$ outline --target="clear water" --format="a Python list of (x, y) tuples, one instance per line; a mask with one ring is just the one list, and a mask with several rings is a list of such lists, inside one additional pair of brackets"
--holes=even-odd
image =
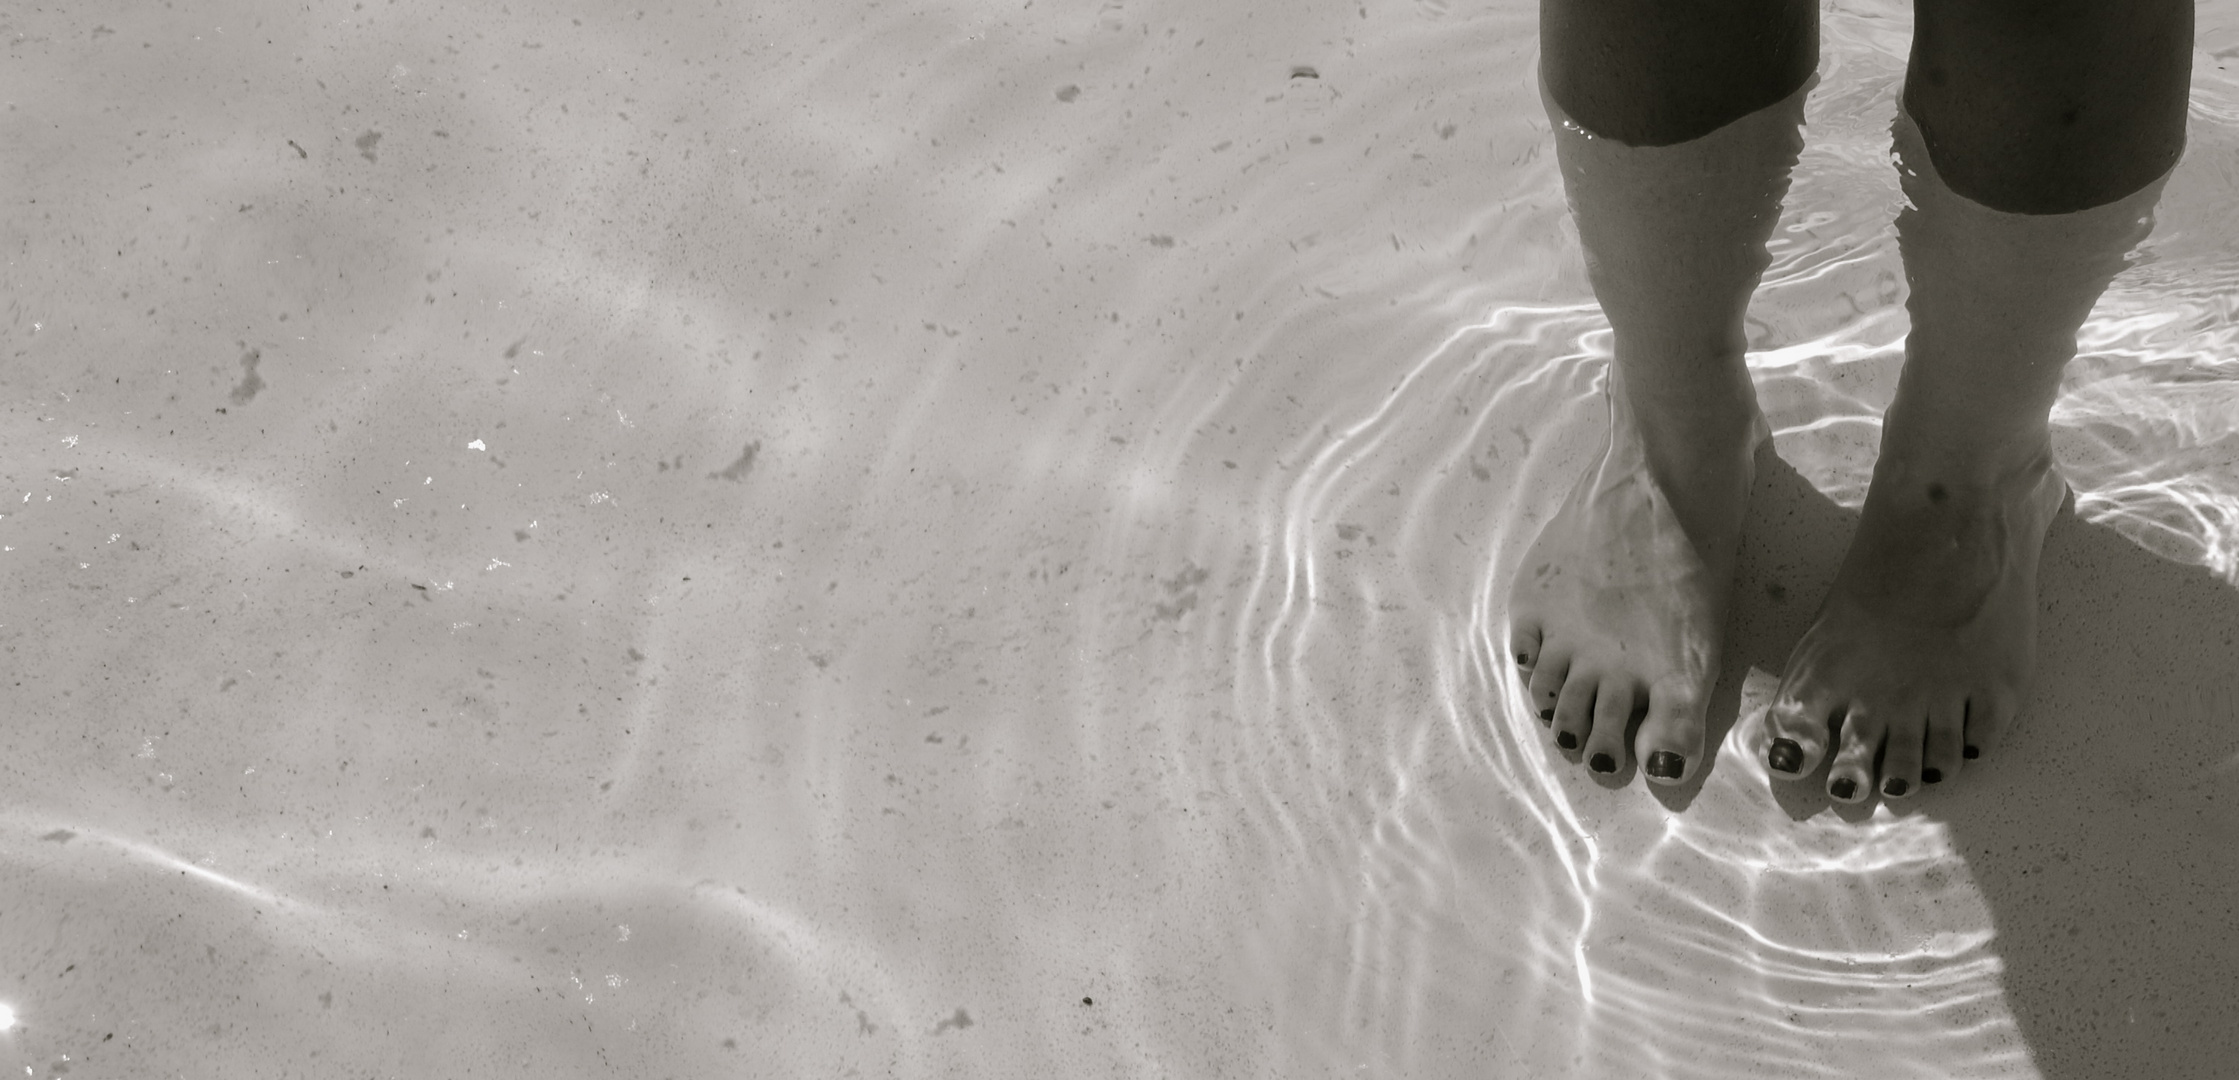
[(1676, 795), (1601, 783), (1552, 759), (1500, 654), (1507, 569), (1599, 439), (1607, 332), (1586, 286), (1535, 86), (1535, 8), (1525, 1), (1210, 5), (1176, 1), (495, 6), (374, 3), (88, 5), (0, 13), (6, 347), (0, 366), (0, 1003), (0, 1067), (38, 1076), (2230, 1077), (2239, 1057), (2239, 308), (2239, 4), (2202, 5), (2189, 144), (2140, 261), (2099, 305), (2056, 419), (2079, 510), (2049, 540), (2037, 704), (1996, 762), (1907, 807), (1854, 810), (1763, 783), (1750, 715), (1831, 576), (1862, 491), (1906, 330), (1888, 133), (1911, 20), (1900, 4), (1833, 5), (1801, 163), (1753, 317), (1753, 366), (1789, 466), (1761, 479), (1715, 719), (1731, 729), (1705, 781)]

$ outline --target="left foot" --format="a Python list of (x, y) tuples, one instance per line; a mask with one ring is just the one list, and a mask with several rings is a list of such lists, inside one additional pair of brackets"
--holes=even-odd
[(1767, 432), (1736, 358), (1737, 386), (1723, 399), (1697, 385), (1690, 388), (1711, 404), (1678, 394), (1643, 391), (1636, 402), (1619, 369), (1611, 372), (1609, 441), (1599, 462), (1584, 473), (1529, 549), (1511, 584), (1511, 639), (1536, 712), (1557, 746), (1598, 773), (1615, 773), (1636, 753), (1650, 781), (1678, 785), (1697, 773), (1704, 758), (1705, 706), (1719, 671), (1720, 641), (1758, 446)]
[(1965, 762), (1989, 752), (2028, 694), (2034, 660), (2037, 567), (2045, 534), (2065, 498), (2066, 486), (2053, 465), (2048, 443), (2031, 442), (1993, 468), (1967, 456), (1907, 449), (1901, 439), (1895, 447), (1886, 442), (1850, 549), (1822, 608), (1796, 647), (1766, 721), (1772, 741), (1766, 758), (1776, 777), (1792, 779), (1813, 772), (1840, 732), (1826, 787), (1832, 798), (1855, 803), (1877, 791), (1899, 799), (1958, 775)]

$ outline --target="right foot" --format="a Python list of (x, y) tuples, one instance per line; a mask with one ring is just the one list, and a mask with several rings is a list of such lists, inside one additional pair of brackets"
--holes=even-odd
[[(1609, 441), (1599, 462), (1585, 473), (1530, 547), (1511, 584), (1511, 642), (1528, 681), (1531, 705), (1565, 755), (1600, 773), (1614, 773), (1634, 751), (1652, 781), (1676, 785), (1694, 776), (1703, 760), (1706, 704), (1719, 670), (1722, 631), (1757, 449), (1767, 434), (1755, 404), (1729, 401), (1718, 412), (1738, 420), (1706, 424), (1700, 412), (1684, 416), (1669, 408), (1632, 409), (1613, 367)], [(1643, 717), (1636, 739), (1626, 738), (1634, 717)]]
[(1963, 762), (1990, 748), (2028, 693), (2033, 668), (2037, 565), (2044, 538), (2067, 493), (2046, 441), (2022, 442), (2010, 466), (1961, 458), (1963, 465), (1941, 465), (1917, 440), (1887, 439), (1849, 552), (1816, 620), (1797, 645), (1766, 721), (1771, 739), (1766, 762), (1782, 780), (1810, 774), (1829, 751), (1835, 755), (1825, 784), (1832, 798), (1860, 802), (1876, 792), (1899, 799), (1959, 773)]

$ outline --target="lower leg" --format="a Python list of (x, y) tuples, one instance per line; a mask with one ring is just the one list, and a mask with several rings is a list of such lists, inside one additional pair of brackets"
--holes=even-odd
[(1818, 17), (1816, 0), (1721, 0), (1684, 4), (1660, 0), (1543, 0), (1540, 9), (1541, 73), (1551, 97), (1587, 131), (1633, 146), (1664, 146), (1698, 138), (1738, 118), (1786, 98), (1817, 71)]
[(1918, 124), (1937, 168), (1953, 191), (1993, 209), (2022, 214), (2061, 214), (2103, 205), (2136, 191), (2173, 168), (2184, 144), (2193, 35), (2193, 0), (1918, 0), (1916, 30), (1903, 93), (1904, 108)]
[(1817, 61), (1817, 9), (1813, 0), (1723, 0), (1713, 4), (1676, 5), (1656, 0), (1545, 0), (1541, 7), (1543, 100), (1556, 129), (1557, 154), (1592, 285), (1613, 332), (1612, 410), (1636, 427), (1657, 467), (1686, 468), (1692, 454), (1726, 450), (1753, 436), (1759, 415), (1744, 361), (1746, 305), (1770, 259), (1765, 248), (1801, 146), (1802, 107)]
[(2051, 461), (2048, 418), (2077, 330), (2133, 246), (2145, 237), (2162, 182), (2182, 146), (2191, 16), (2160, 1), (2038, 4), (1920, 0), (1921, 21), (1896, 138), (1907, 205), (1896, 222), (1910, 289), (1906, 365), (1884, 423), (1881, 452), (1855, 539), (1820, 614), (1798, 645), (1768, 720), (1773, 741), (1767, 762), (1779, 773), (1806, 773), (1833, 751), (1827, 789), (1838, 799), (1905, 795), (1950, 776), (1992, 744), (2026, 698), (2033, 673), (2036, 562), (2043, 538), (2065, 490)]
[[(2006, 444), (2042, 440), (2064, 364), (2073, 356), (2076, 332), (2141, 232), (2136, 227), (2183, 148), (2193, 30), (2191, 0), (1922, 0), (1903, 101), (1930, 169), (1908, 166), (1907, 193), (1945, 191), (1962, 197), (1931, 219), (1920, 200), (1897, 221), (1911, 288), (1912, 329), (1904, 378), (1913, 384), (1892, 422), (1918, 421), (1949, 439), (1970, 433)], [(1920, 181), (1931, 170), (1941, 184)]]
[(1538, 711), (1558, 745), (1605, 774), (1636, 754), (1650, 779), (1675, 784), (1694, 774), (1703, 755), (1703, 706), (1716, 677), (1726, 599), (1762, 421), (1743, 359), (1743, 314), (1768, 259), (1764, 250), (1798, 153), (1805, 86), (1816, 63), (1816, 7), (1796, 0), (1724, 4), (1716, 18), (1633, 0), (1546, 0), (1543, 12), (1543, 97), (1555, 129), (1557, 155), (1595, 293), (1613, 329), (1609, 445), (1533, 543), (1511, 586), (1511, 632)]

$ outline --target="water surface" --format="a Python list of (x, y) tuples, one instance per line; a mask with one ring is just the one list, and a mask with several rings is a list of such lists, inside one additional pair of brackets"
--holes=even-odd
[(1751, 363), (1787, 465), (1761, 478), (1715, 719), (1730, 732), (1703, 782), (1674, 794), (1572, 770), (1549, 752), (1502, 652), (1510, 564), (1600, 442), (1608, 332), (1588, 289), (1536, 91), (1535, 8), (1516, 0), (1213, 6), (1175, 2), (462, 7), (420, 3), (89, 5), (4, 15), (6, 346), (0, 366), (0, 806), (0, 1063), (35, 1076), (2219, 1076), (2234, 1058), (2239, 711), (2239, 5), (2202, 5), (2188, 147), (2144, 249), (2098, 307), (2055, 420), (2078, 506), (2048, 542), (2038, 701), (1997, 761), (1905, 807), (1838, 808), (1810, 791), (1768, 791), (1749, 715), (1829, 581), (1862, 494), (1906, 331), (1888, 140), (1911, 15), (1886, 2), (1829, 6), (1803, 156), (1751, 321)]

